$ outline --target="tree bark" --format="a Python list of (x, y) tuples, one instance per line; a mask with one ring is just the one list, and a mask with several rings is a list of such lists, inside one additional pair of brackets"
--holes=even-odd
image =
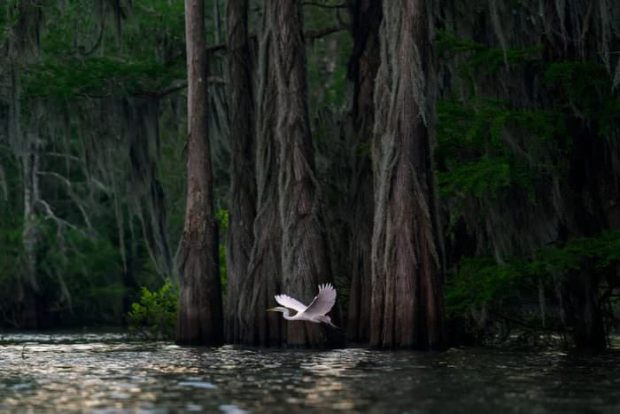
[(22, 159), (24, 194), (24, 226), (22, 234), (22, 241), (24, 252), (24, 265), (23, 274), (20, 278), (18, 297), (20, 305), (19, 327), (25, 329), (37, 329), (39, 325), (39, 317), (37, 307), (36, 295), (39, 290), (37, 280), (38, 264), (37, 253), (39, 242), (39, 232), (36, 206), (39, 200), (39, 155), (37, 138), (29, 135), (24, 138), (26, 151), (23, 155)]
[(35, 123), (30, 128), (28, 123), (22, 122), (20, 64), (36, 59), (39, 51), (39, 39), (42, 16), (40, 4), (35, 0), (25, 0), (8, 9), (10, 25), (7, 40), (7, 70), (10, 76), (9, 93), (9, 121), (8, 126), (9, 144), (21, 163), (21, 175), (23, 187), (23, 214), (22, 245), (24, 256), (22, 271), (17, 275), (18, 285), (17, 300), (19, 308), (17, 314), (17, 322), (22, 329), (35, 329), (39, 327), (41, 317), (37, 304), (37, 298), (39, 290), (37, 252), (39, 248), (40, 238), (39, 220), (37, 216), (37, 208), (40, 198), (39, 178), (40, 156), (40, 147), (39, 136)]
[(434, 87), (432, 77), (432, 57), (428, 0), (383, 2), (383, 19), (381, 27), (381, 62), (376, 81), (375, 104), (376, 109), (374, 153), (375, 213), (372, 243), (372, 282), (370, 342), (374, 347), (441, 348), (444, 342), (443, 323), (441, 251), (438, 234), (430, 136), (434, 109)]
[[(603, 210), (605, 192), (601, 190), (601, 184), (604, 183), (606, 168), (605, 162), (606, 152), (604, 140), (596, 139), (597, 135), (595, 123), (576, 118), (570, 119), (574, 149), (571, 157), (568, 181), (570, 191), (569, 196), (571, 211), (567, 218), (569, 236), (574, 237), (591, 237), (608, 228)], [(569, 273), (560, 287), (562, 298), (564, 321), (570, 329), (576, 349), (602, 350), (607, 347), (607, 337), (600, 300), (600, 278), (596, 266), (589, 264), (583, 268)]]
[(256, 212), (256, 183), (254, 179), (254, 108), (251, 66), (251, 54), (248, 33), (248, 0), (229, 0), (227, 6), (228, 38), (227, 37), (229, 87), (230, 105), (231, 183), (229, 207), (229, 225), (227, 245), (227, 269), (228, 275), (225, 328), (227, 341), (232, 342), (239, 334), (239, 322), (236, 316), (237, 303), (240, 298), (240, 290), (247, 272), (254, 238), (252, 227)]
[(252, 247), (246, 278), (243, 282), (238, 303), (238, 314), (240, 330), (233, 341), (250, 345), (273, 346), (280, 346), (285, 342), (286, 328), (281, 315), (265, 310), (273, 305), (274, 295), (281, 293), (281, 253), (282, 233), (278, 208), (279, 201), (278, 188), (278, 145), (276, 141), (276, 102), (277, 90), (274, 70), (273, 17), (272, 9), (265, 8), (259, 41), (257, 102), (256, 111), (256, 163), (257, 211), (253, 225), (254, 243)]
[(347, 335), (349, 340), (357, 342), (365, 342), (369, 341), (371, 280), (371, 241), (373, 224), (373, 200), (372, 165), (368, 150), (371, 146), (374, 121), (374, 111), (373, 94), (375, 86), (375, 79), (380, 62), (379, 39), (379, 29), (382, 17), (381, 0), (356, 0), (352, 9), (353, 24), (353, 37), (354, 41), (353, 52), (349, 65), (349, 79), (353, 82), (354, 90), (352, 113), (354, 137), (352, 159), (352, 176), (350, 200), (353, 217), (351, 224), (351, 286), (347, 319)]
[(185, 17), (188, 77), (188, 131), (187, 154), (187, 197), (185, 221), (180, 258), (181, 278), (179, 311), (177, 324), (176, 341), (181, 344), (220, 345), (223, 341), (222, 301), (218, 259), (218, 245), (217, 224), (214, 216), (212, 171), (207, 130), (207, 66), (204, 33), (204, 7), (203, 0), (185, 0)]
[[(298, 0), (267, 1), (267, 12), (273, 14), (274, 62), (272, 70), (276, 72), (277, 95), (277, 122), (276, 135), (279, 148), (279, 165), (278, 180), (280, 217), (282, 226), (282, 259), (283, 291), (290, 295), (308, 303), (316, 294), (318, 284), (332, 281), (326, 238), (321, 214), (317, 179), (315, 173), (313, 146), (308, 115), (305, 55), (305, 43), (303, 35), (301, 4)], [(325, 344), (325, 333), (322, 325), (303, 322), (292, 322), (287, 325), (287, 346), (319, 346)]]
[[(609, 188), (617, 188), (616, 183), (605, 189), (606, 180), (617, 181), (609, 172), (614, 166), (608, 162), (612, 150), (601, 136), (599, 121), (581, 113), (578, 106), (571, 103), (571, 108), (565, 108), (565, 118), (572, 142), (566, 177), (565, 216), (562, 221), (565, 226), (560, 233), (560, 239), (592, 237), (609, 228), (605, 213), (606, 200), (611, 196)], [(563, 319), (572, 335), (576, 349), (601, 350), (607, 348), (607, 337), (602, 306), (600, 299), (600, 270), (588, 263), (580, 269), (570, 271), (559, 286), (562, 308)], [(592, 13), (592, 2), (580, 0), (567, 7), (563, 19), (556, 21), (565, 33), (548, 33), (549, 39), (545, 44), (544, 55), (549, 61), (600, 64), (604, 54), (598, 43), (607, 29), (605, 24), (609, 11), (604, 7)], [(543, 98), (567, 102), (573, 100), (561, 90), (547, 89)]]
[(582, 350), (604, 350), (607, 346), (607, 337), (603, 320), (603, 313), (600, 301), (599, 282), (599, 276), (593, 266), (588, 268), (573, 272), (566, 277), (561, 286), (562, 302), (564, 321), (570, 328), (575, 348)]

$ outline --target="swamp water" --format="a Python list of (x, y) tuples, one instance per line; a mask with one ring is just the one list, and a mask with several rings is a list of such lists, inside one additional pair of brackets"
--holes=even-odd
[(234, 414), (250, 413), (347, 412), (400, 413), (620, 413), (620, 351), (613, 351), (600, 355), (573, 355), (557, 351), (523, 352), (489, 349), (453, 349), (443, 353), (381, 352), (358, 348), (326, 351), (304, 351), (241, 349), (228, 346), (217, 348), (182, 348), (169, 343), (129, 342), (120, 334), (13, 334), (0, 336), (0, 412), (174, 413), (179, 412), (200, 412)]

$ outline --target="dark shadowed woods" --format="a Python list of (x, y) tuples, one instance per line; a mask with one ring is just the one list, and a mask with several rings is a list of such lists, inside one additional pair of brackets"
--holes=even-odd
[[(612, 0), (446, 1), (442, 0), (384, 1), (132, 0), (63, 1), (7, 0), (0, 5), (0, 284), (0, 327), (30, 329), (122, 324), (163, 337), (176, 331), (177, 343), (309, 347), (342, 346), (345, 342), (383, 348), (439, 349), (462, 343), (554, 345), (603, 350), (617, 329), (620, 291), (620, 144), (620, 4)], [(321, 282), (334, 283), (339, 297), (331, 316), (342, 332), (305, 322), (284, 322), (280, 315), (265, 312), (282, 291), (309, 304)]]

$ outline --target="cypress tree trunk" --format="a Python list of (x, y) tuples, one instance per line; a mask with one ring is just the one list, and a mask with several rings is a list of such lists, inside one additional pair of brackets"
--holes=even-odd
[[(605, 145), (594, 130), (594, 124), (575, 117), (571, 120), (574, 146), (568, 178), (568, 183), (571, 191), (569, 197), (572, 215), (568, 218), (570, 236), (577, 237), (590, 237), (599, 233), (608, 227), (605, 218), (603, 203), (604, 192), (600, 187), (605, 178)], [(578, 349), (601, 350), (607, 348), (607, 337), (603, 320), (603, 311), (599, 298), (599, 271), (592, 264), (570, 272), (561, 285), (562, 302), (564, 321), (571, 329), (574, 343)]]
[(176, 341), (180, 344), (220, 345), (223, 341), (222, 306), (218, 259), (217, 226), (214, 214), (212, 173), (209, 144), (207, 134), (207, 66), (204, 33), (204, 9), (203, 0), (185, 0), (185, 15), (188, 75), (188, 123), (187, 162), (187, 200), (185, 222), (180, 255), (181, 281), (179, 312), (177, 324)]
[(353, 216), (351, 224), (351, 288), (349, 298), (347, 329), (348, 340), (359, 342), (369, 341), (371, 278), (371, 256), (370, 252), (373, 223), (373, 200), (372, 169), (370, 155), (367, 150), (370, 147), (374, 123), (374, 111), (373, 94), (375, 86), (375, 79), (379, 65), (380, 56), (379, 49), (379, 31), (382, 15), (381, 0), (357, 1), (353, 4), (353, 35), (354, 43), (353, 54), (349, 63), (349, 77), (354, 85), (354, 92), (352, 112), (354, 136), (354, 150), (352, 156), (351, 209)]
[(40, 5), (37, 0), (24, 0), (9, 8), (7, 17), (12, 24), (8, 37), (7, 47), (10, 80), (9, 123), (8, 129), (10, 146), (21, 163), (23, 187), (23, 216), (22, 245), (24, 253), (23, 271), (18, 276), (18, 289), (17, 296), (19, 307), (17, 318), (20, 328), (33, 329), (40, 327), (40, 317), (37, 305), (37, 295), (39, 291), (38, 277), (38, 260), (37, 255), (40, 239), (39, 221), (37, 209), (40, 202), (39, 170), (40, 166), (40, 139), (36, 122), (23, 123), (21, 105), (22, 94), (19, 69), (22, 64), (36, 59), (39, 51), (39, 43), (40, 27), (43, 19)]
[[(564, 220), (566, 227), (560, 236), (570, 238), (591, 237), (608, 228), (604, 206), (609, 195), (609, 189), (604, 189), (606, 180), (617, 181), (610, 172), (614, 165), (608, 161), (613, 157), (610, 153), (614, 151), (601, 136), (598, 119), (584, 114), (577, 108), (587, 107), (587, 102), (576, 102), (566, 109), (567, 130), (571, 134), (572, 146), (566, 183), (569, 191), (565, 194), (567, 211)], [(610, 39), (607, 25), (609, 14), (613, 14), (612, 3), (602, 1), (595, 6), (592, 2), (578, 0), (566, 4), (565, 12), (557, 17), (561, 32), (552, 32), (546, 45), (545, 56), (552, 62), (601, 64), (609, 50)], [(600, 296), (600, 272), (594, 265), (588, 264), (569, 273), (560, 285), (563, 318), (572, 334), (574, 343), (578, 349), (601, 350), (607, 348), (607, 339)], [(544, 98), (552, 101), (557, 99), (569, 102), (573, 99), (560, 90), (550, 89)], [(552, 10), (548, 15), (554, 15)]]
[(273, 305), (274, 295), (281, 293), (281, 244), (282, 234), (278, 206), (279, 202), (278, 189), (278, 147), (275, 135), (276, 117), (276, 81), (273, 66), (273, 8), (264, 7), (262, 27), (259, 43), (258, 80), (256, 115), (256, 161), (257, 211), (253, 226), (254, 240), (246, 278), (243, 282), (238, 303), (238, 316), (240, 323), (240, 332), (235, 335), (234, 341), (252, 345), (279, 346), (284, 342), (286, 331), (281, 315), (265, 310)]
[(254, 110), (251, 65), (251, 56), (248, 35), (248, 0), (229, 0), (227, 6), (228, 38), (227, 37), (230, 108), (231, 177), (229, 209), (229, 230), (227, 244), (227, 267), (228, 277), (226, 311), (226, 338), (230, 343), (239, 334), (239, 322), (236, 316), (236, 310), (242, 284), (248, 268), (254, 238), (252, 228), (255, 216), (256, 192), (256, 184), (254, 178)]
[[(332, 281), (326, 238), (321, 214), (314, 160), (313, 147), (308, 114), (305, 57), (305, 46), (302, 23), (301, 3), (297, 0), (270, 1), (266, 7), (273, 13), (274, 63), (272, 70), (276, 71), (277, 95), (277, 122), (276, 135), (279, 148), (279, 164), (278, 185), (280, 198), (279, 205), (282, 228), (282, 259), (283, 291), (303, 301), (309, 302), (317, 292), (317, 284)], [(287, 325), (287, 345), (292, 346), (318, 346), (325, 342), (323, 328), (319, 324), (292, 322)]]
[(370, 342), (373, 347), (393, 347), (436, 348), (443, 345), (444, 338), (442, 326), (442, 274), (436, 217), (435, 189), (431, 161), (430, 126), (433, 121), (434, 96), (432, 74), (432, 58), (428, 2), (423, 0), (401, 0), (383, 3), (383, 21), (381, 27), (381, 62), (376, 81), (375, 102), (376, 114), (375, 125), (376, 141), (373, 148), (376, 164), (374, 173), (375, 193), (375, 215), (372, 243), (372, 281)]
[(20, 328), (27, 329), (35, 329), (39, 327), (39, 317), (36, 302), (36, 294), (38, 290), (37, 275), (38, 266), (37, 253), (39, 241), (39, 232), (36, 208), (39, 198), (39, 155), (37, 138), (27, 133), (28, 137), (24, 137), (26, 150), (22, 157), (24, 204), (24, 226), (22, 234), (24, 253), (24, 274), (20, 279), (18, 296), (21, 307), (19, 320)]
[(599, 277), (593, 267), (571, 273), (562, 284), (561, 288), (564, 322), (570, 327), (575, 347), (584, 350), (604, 350), (607, 346), (607, 339), (600, 300), (599, 283)]

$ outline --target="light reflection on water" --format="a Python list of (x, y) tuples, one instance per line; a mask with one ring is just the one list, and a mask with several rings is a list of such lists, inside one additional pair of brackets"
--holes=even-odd
[(0, 337), (0, 411), (117, 412), (219, 412), (228, 414), (318, 412), (332, 411), (390, 413), (495, 412), (529, 413), (562, 412), (620, 413), (620, 353), (614, 352), (598, 356), (572, 356), (562, 352), (525, 353), (483, 349), (451, 350), (444, 353), (380, 352), (361, 349), (322, 351), (299, 351), (222, 348), (183, 348), (167, 343), (123, 342), (124, 338), (119, 334), (61, 335), (16, 334)]

